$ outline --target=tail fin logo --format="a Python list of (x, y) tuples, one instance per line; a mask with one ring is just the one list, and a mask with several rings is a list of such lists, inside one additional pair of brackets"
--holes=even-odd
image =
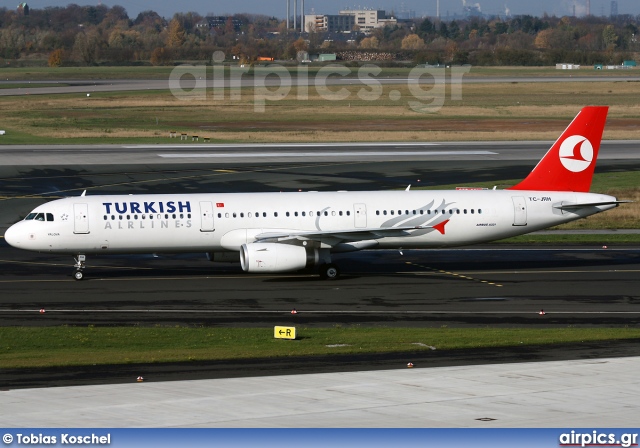
[(594, 152), (591, 142), (586, 137), (579, 135), (574, 135), (565, 139), (561, 145), (559, 151), (560, 160), (563, 166), (568, 170), (575, 173), (581, 172), (587, 169), (592, 164)]

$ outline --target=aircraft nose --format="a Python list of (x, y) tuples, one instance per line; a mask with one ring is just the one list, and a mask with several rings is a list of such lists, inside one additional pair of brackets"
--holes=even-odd
[(4, 238), (7, 243), (12, 246), (18, 248), (20, 245), (20, 240), (19, 231), (16, 227), (18, 226), (14, 225), (7, 229), (4, 235)]

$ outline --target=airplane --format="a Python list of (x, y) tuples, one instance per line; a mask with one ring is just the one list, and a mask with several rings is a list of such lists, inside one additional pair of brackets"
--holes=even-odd
[(341, 271), (331, 260), (332, 254), (370, 249), (399, 249), (456, 247), (488, 242), (525, 234), (582, 218), (614, 208), (627, 201), (619, 201), (614, 197), (589, 191), (608, 111), (607, 106), (587, 106), (582, 109), (527, 177), (515, 186), (504, 190), (469, 189), (439, 190), (370, 191), (225, 193), (117, 195), (78, 196), (54, 200), (37, 207), (22, 220), (11, 226), (3, 236), (9, 245), (23, 250), (74, 255), (74, 279), (82, 280), (88, 255), (99, 254), (172, 253), (206, 253), (210, 261), (239, 261), (243, 270), (250, 273), (281, 273), (316, 267), (323, 279), (337, 279)]

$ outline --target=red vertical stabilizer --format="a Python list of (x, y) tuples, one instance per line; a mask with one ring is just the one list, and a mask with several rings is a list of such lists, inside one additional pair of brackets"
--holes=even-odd
[(569, 191), (582, 192), (589, 192), (608, 110), (608, 106), (587, 106), (582, 109), (529, 175), (520, 183), (510, 188), (510, 190)]

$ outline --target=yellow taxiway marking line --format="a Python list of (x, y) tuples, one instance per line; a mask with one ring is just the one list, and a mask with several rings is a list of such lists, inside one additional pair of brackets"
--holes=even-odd
[[(533, 274), (553, 274), (582, 273), (633, 273), (640, 272), (640, 269), (603, 269), (599, 270), (563, 270), (535, 271), (482, 271), (470, 273), (468, 274), (481, 275), (510, 275)], [(402, 271), (404, 272), (397, 272), (401, 274), (422, 275), (433, 275), (439, 273), (446, 273), (443, 271), (438, 271), (433, 273), (429, 272), (420, 272)]]
[(510, 275), (531, 274), (555, 274), (578, 273), (612, 273), (619, 272), (623, 273), (634, 272), (640, 272), (640, 269), (600, 269), (598, 270), (549, 270), (527, 271), (483, 271), (473, 272), (473, 274), (480, 275), (485, 275), (506, 274)]
[(410, 262), (406, 262), (406, 264), (426, 269), (433, 272), (442, 274), (449, 275), (459, 278), (473, 281), (483, 283), (494, 286), (498, 287), (502, 287), (504, 285), (500, 284), (466, 276), (458, 273), (454, 273), (423, 265), (415, 263)]

